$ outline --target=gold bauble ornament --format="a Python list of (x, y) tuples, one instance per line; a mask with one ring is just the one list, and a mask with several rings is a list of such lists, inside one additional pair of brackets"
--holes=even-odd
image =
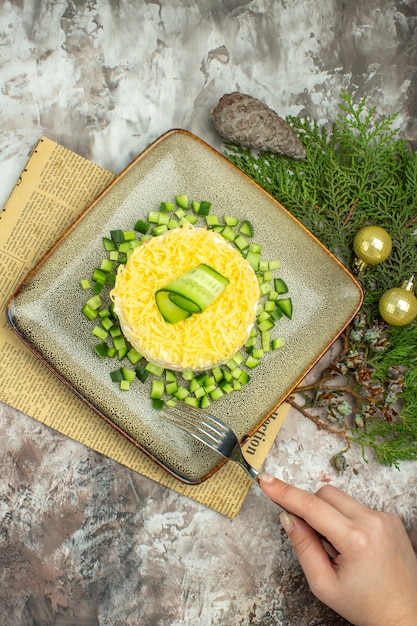
[(379, 226), (372, 225), (362, 228), (356, 235), (353, 242), (353, 249), (356, 257), (353, 263), (353, 270), (356, 275), (363, 271), (369, 266), (378, 264), (386, 260), (392, 252), (392, 241), (391, 237), (387, 231)]
[(417, 299), (413, 292), (414, 286), (414, 276), (405, 281), (401, 287), (393, 288), (383, 294), (379, 302), (379, 311), (382, 318), (389, 324), (393, 326), (404, 326), (412, 322), (417, 315)]

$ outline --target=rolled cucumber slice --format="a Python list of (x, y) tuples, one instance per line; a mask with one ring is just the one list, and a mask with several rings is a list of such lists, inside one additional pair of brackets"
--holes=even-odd
[(205, 264), (200, 264), (185, 274), (175, 279), (170, 283), (155, 293), (157, 307), (165, 321), (169, 323), (176, 323), (185, 319), (194, 313), (200, 313), (219, 297), (230, 281), (224, 276), (211, 267)]
[(178, 306), (173, 302), (171, 301), (169, 292), (164, 291), (157, 291), (155, 296), (157, 307), (161, 314), (164, 320), (168, 323), (173, 324), (186, 319), (192, 315), (192, 313)]

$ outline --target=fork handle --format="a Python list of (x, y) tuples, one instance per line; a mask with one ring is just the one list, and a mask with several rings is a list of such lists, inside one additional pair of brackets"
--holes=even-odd
[(233, 460), (242, 466), (242, 467), (253, 481), (259, 485), (258, 477), (260, 472), (247, 462), (240, 447), (235, 451), (236, 455)]

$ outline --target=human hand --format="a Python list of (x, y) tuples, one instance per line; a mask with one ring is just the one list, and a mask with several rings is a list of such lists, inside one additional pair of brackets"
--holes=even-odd
[[(370, 510), (345, 493), (329, 485), (322, 487), (315, 495), (291, 486), (278, 479), (262, 473), (259, 478), (262, 490), (275, 502), (291, 513), (281, 513), (280, 520), (290, 539), (314, 595), (335, 611), (357, 626), (417, 626), (417, 559), (404, 527), (399, 518), (392, 514)], [(325, 536), (335, 549), (334, 558), (330, 558), (318, 534)]]

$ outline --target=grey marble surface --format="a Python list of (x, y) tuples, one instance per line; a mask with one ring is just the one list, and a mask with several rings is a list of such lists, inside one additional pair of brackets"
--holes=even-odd
[[(282, 116), (307, 114), (324, 124), (337, 116), (340, 88), (350, 89), (384, 114), (398, 112), (398, 128), (414, 145), (417, 141), (417, 29), (416, 0), (355, 2), (300, 0), (208, 0), (200, 3), (189, 0), (73, 0), (0, 2), (0, 206), (4, 203), (37, 140), (43, 134), (116, 173), (164, 131), (176, 127), (189, 129), (221, 152), (223, 144), (211, 125), (210, 112), (222, 94), (236, 89), (262, 99)], [(6, 626), (117, 626), (126, 625), (173, 626), (320, 626), (346, 623), (312, 597), (272, 505), (258, 489), (252, 488), (236, 520), (228, 519), (117, 464), (0, 403), (0, 622)], [(360, 450), (351, 450), (346, 472), (338, 477), (328, 462), (341, 443), (291, 411), (265, 464), (268, 470), (310, 491), (327, 482), (340, 486), (367, 505), (399, 513), (414, 538), (417, 524), (416, 466), (404, 462), (400, 471), (363, 461)]]

